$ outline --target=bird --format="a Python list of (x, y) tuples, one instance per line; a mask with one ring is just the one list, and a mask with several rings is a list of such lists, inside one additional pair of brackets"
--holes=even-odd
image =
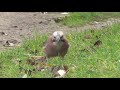
[(59, 56), (63, 58), (64, 58), (64, 57), (67, 53), (69, 48), (69, 44), (66, 38), (65, 37), (63, 32), (61, 31), (55, 31), (52, 35), (48, 37), (48, 39), (45, 44), (44, 51), (47, 58), (55, 57)]

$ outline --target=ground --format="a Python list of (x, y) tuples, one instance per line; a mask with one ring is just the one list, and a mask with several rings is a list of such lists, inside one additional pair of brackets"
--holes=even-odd
[[(2, 49), (7, 47), (2, 46), (7, 42), (5, 41), (12, 40), (17, 40), (16, 44), (21, 43), (24, 38), (27, 38), (32, 37), (33, 33), (35, 32), (39, 32), (40, 34), (54, 32), (52, 31), (59, 30), (63, 30), (68, 28), (58, 26), (54, 21), (55, 18), (63, 16), (65, 16), (61, 14), (56, 12), (52, 13), (52, 12), (47, 14), (43, 14), (40, 12), (0, 12), (0, 51), (4, 50)], [(2, 33), (4, 32), (5, 34)]]
[[(53, 77), (54, 75), (50, 72), (53, 70), (54, 71), (53, 67), (56, 66), (54, 70), (58, 69), (61, 65), (68, 67), (68, 72), (65, 77), (69, 78), (74, 77), (82, 78), (81, 77), (85, 78), (90, 77), (94, 78), (97, 77), (120, 77), (120, 55), (119, 51), (120, 45), (120, 38), (119, 40), (120, 30), (119, 32), (120, 27), (119, 23), (117, 24), (111, 25), (114, 23), (120, 22), (120, 18), (119, 20), (120, 14), (118, 13), (107, 13), (107, 16), (111, 15), (113, 16), (108, 18), (110, 19), (104, 19), (105, 15), (106, 14), (94, 13), (76, 13), (74, 17), (71, 14), (70, 17), (66, 18), (61, 22), (59, 23), (55, 23), (57, 22), (59, 17), (63, 17), (66, 16), (59, 13), (61, 12), (49, 12), (46, 14), (44, 14), (40, 12), (0, 12), (0, 46), (0, 52), (1, 50), (0, 59), (0, 77), (5, 78), (5, 77), (10, 78), (22, 77), (24, 78), (28, 76), (28, 78), (34, 78), (39, 77), (37, 78)], [(66, 37), (69, 42), (70, 46), (69, 50), (67, 54), (63, 60), (59, 57), (49, 59), (45, 64), (39, 63), (35, 67), (30, 65), (27, 62), (31, 60), (35, 61), (36, 60), (32, 57), (40, 56), (44, 56), (43, 48), (43, 43), (48, 37), (48, 36), (44, 34), (50, 34), (56, 30), (60, 30), (67, 34)], [(11, 48), (3, 45), (10, 40), (16, 45), (23, 44), (19, 47), (8, 51), (4, 51), (5, 47), (7, 49)], [(65, 20), (70, 23), (75, 24), (74, 22), (82, 20), (82, 22), (87, 21), (81, 25), (76, 26), (72, 27), (65, 24), (64, 23)], [(94, 17), (98, 16), (97, 17), (99, 16), (103, 19), (99, 21), (93, 18)], [(46, 67), (47, 65), (48, 69), (40, 72), (41, 67)], [(83, 30), (89, 30), (86, 32), (80, 32)], [(37, 31), (37, 35), (33, 36)], [(27, 40), (24, 38), (33, 38), (31, 39), (27, 39)], [(115, 17), (117, 14), (119, 17)], [(106, 27), (110, 25), (112, 27)], [(48, 70), (52, 67), (52, 70)], [(81, 17), (78, 16), (81, 15)], [(96, 29), (91, 29), (94, 28)]]
[(6, 43), (6, 41), (11, 40), (17, 45), (21, 44), (22, 42), (25, 38), (29, 38), (32, 37), (34, 32), (36, 32), (40, 34), (40, 35), (43, 34), (50, 34), (55, 31), (58, 30), (60, 30), (64, 32), (64, 33), (68, 32), (66, 33), (73, 31), (79, 31), (84, 30), (90, 28), (102, 28), (108, 25), (111, 25), (113, 23), (120, 22), (120, 20), (118, 19), (108, 19), (107, 21), (103, 22), (94, 22), (88, 25), (87, 25), (80, 27), (75, 28), (77, 27), (75, 27), (71, 28), (57, 23), (56, 24), (55, 19), (60, 17), (64, 17), (66, 15), (59, 14), (62, 12), (49, 12), (46, 14), (44, 14), (40, 12), (0, 12), (0, 51), (1, 51), (6, 48), (10, 48), (3, 45), (7, 44)]

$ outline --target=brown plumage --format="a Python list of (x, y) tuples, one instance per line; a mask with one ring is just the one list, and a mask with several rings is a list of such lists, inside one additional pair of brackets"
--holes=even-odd
[(62, 31), (58, 31), (54, 32), (52, 36), (50, 36), (45, 44), (45, 49), (44, 50), (47, 57), (47, 58), (54, 57), (58, 56), (63, 57), (65, 56), (68, 50), (69, 46), (68, 41), (65, 39)]

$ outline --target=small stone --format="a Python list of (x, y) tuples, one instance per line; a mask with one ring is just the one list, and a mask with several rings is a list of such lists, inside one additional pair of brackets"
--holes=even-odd
[(27, 74), (23, 75), (22, 79), (23, 78), (27, 78)]

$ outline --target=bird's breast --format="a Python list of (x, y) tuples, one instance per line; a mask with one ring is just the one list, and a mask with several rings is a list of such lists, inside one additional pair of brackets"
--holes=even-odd
[(53, 44), (58, 52), (61, 48), (63, 44), (62, 42), (57, 42), (59, 43), (53, 42)]

